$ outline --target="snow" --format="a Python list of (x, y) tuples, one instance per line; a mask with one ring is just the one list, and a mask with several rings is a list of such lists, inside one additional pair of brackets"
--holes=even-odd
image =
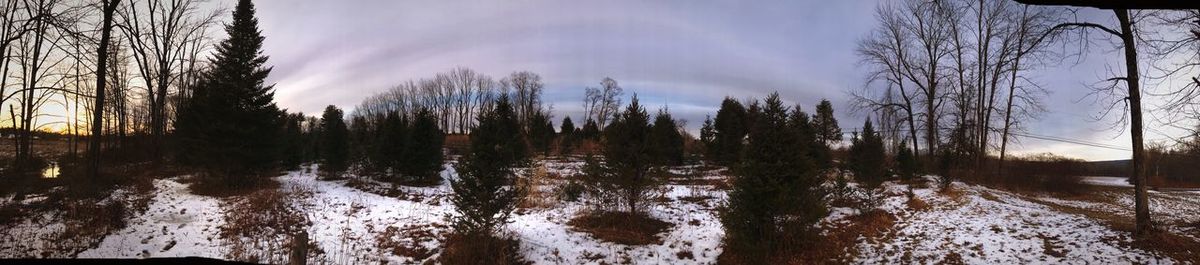
[[(924, 263), (954, 262), (956, 258), (967, 264), (1153, 263), (1170, 265), (1174, 260), (1129, 247), (1130, 235), (1082, 215), (1063, 212), (1051, 206), (1061, 205), (1084, 209), (1113, 209), (1119, 213), (1131, 207), (1131, 196), (1113, 191), (1099, 191), (1098, 195), (1113, 199), (1109, 202), (1050, 196), (1027, 196), (975, 185), (954, 183), (958, 196), (938, 192), (931, 187), (911, 188), (913, 195), (932, 206), (925, 210), (910, 209), (906, 203), (909, 186), (892, 182), (883, 184), (884, 197), (879, 208), (896, 215), (893, 229), (876, 238), (858, 238), (853, 264)], [(450, 232), (445, 217), (455, 212), (447, 197), (452, 192), (447, 182), (431, 187), (398, 187), (365, 178), (331, 181), (317, 179), (315, 166), (277, 176), (281, 190), (295, 198), (290, 202), (310, 220), (304, 229), (319, 254), (310, 254), (310, 262), (330, 264), (412, 264), (436, 260), (443, 236)], [(647, 214), (672, 224), (670, 229), (660, 235), (661, 244), (631, 246), (601, 241), (569, 227), (566, 222), (589, 209), (587, 203), (559, 201), (547, 192), (549, 206), (519, 209), (500, 233), (518, 239), (523, 257), (535, 264), (713, 264), (721, 253), (722, 228), (716, 210), (726, 199), (726, 193), (713, 185), (672, 182), (663, 186), (662, 198), (654, 200)], [(226, 258), (235, 246), (221, 236), (226, 211), (232, 210), (231, 198), (221, 199), (191, 194), (182, 177), (153, 180), (154, 191), (146, 211), (127, 216), (127, 226), (73, 252), (55, 244), (67, 226), (61, 212), (39, 212), (3, 227), (0, 257), (76, 257), (135, 258), (191, 256)], [(1182, 224), (1200, 218), (1200, 196), (1185, 191), (1152, 193), (1152, 211), (1168, 224), (1176, 224), (1170, 231), (1189, 232)], [(818, 226), (828, 231), (851, 221), (860, 209), (833, 206)], [(577, 175), (583, 164), (577, 160), (539, 161), (547, 173), (557, 176)], [(673, 174), (721, 180), (720, 170), (701, 171), (701, 167), (672, 168)], [(40, 204), (47, 198), (36, 194), (16, 202), (12, 197), (2, 198), (4, 203)], [(550, 178), (536, 190), (552, 191), (562, 178)], [(458, 177), (449, 163), (440, 174), (447, 180)], [(121, 200), (132, 195), (122, 191), (110, 197)], [(1105, 184), (1110, 180), (1088, 178)]]
[[(570, 230), (566, 225), (569, 220), (585, 207), (578, 203), (572, 203), (565, 206), (515, 216), (513, 222), (507, 228), (520, 238), (525, 257), (536, 264), (618, 264), (627, 261), (651, 264), (713, 264), (720, 253), (720, 242), (724, 234), (722, 227), (714, 212), (713, 205), (719, 197), (709, 200), (708, 206), (679, 200), (693, 193), (693, 189), (707, 189), (703, 187), (679, 185), (668, 185), (666, 195), (672, 202), (653, 206), (648, 213), (658, 219), (671, 223), (673, 227), (662, 236), (662, 244), (655, 245), (630, 246), (600, 241), (592, 238), (587, 234)], [(691, 253), (691, 257), (679, 257), (681, 252)], [(723, 192), (716, 194), (723, 197)]]
[[(1084, 216), (1059, 212), (1048, 206), (1022, 199), (1010, 193), (978, 186), (956, 183), (954, 187), (964, 193), (957, 201), (929, 191), (916, 194), (936, 208), (929, 211), (914, 211), (896, 207), (896, 203), (886, 203), (885, 209), (900, 216), (896, 224), (894, 235), (879, 242), (864, 240), (859, 243), (860, 259), (855, 263), (868, 264), (893, 263), (927, 263), (944, 262), (952, 254), (956, 254), (965, 264), (981, 264), (1144, 263), (1169, 264), (1173, 261), (1121, 244), (1131, 240), (1127, 233), (1115, 231), (1094, 220)], [(904, 197), (891, 197), (890, 201), (902, 201)]]
[(102, 241), (98, 247), (79, 253), (78, 258), (138, 257), (143, 258), (154, 257), (173, 257), (192, 256), (216, 258), (224, 258), (225, 249), (221, 246), (220, 226), (224, 224), (223, 211), (218, 199), (191, 194), (186, 184), (180, 183), (178, 179), (160, 179), (153, 182), (157, 192), (151, 202), (148, 209), (144, 214), (131, 219), (127, 227), (111, 234)]

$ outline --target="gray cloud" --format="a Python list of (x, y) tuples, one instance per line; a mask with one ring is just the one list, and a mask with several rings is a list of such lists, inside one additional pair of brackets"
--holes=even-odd
[[(863, 73), (854, 52), (855, 42), (875, 26), (874, 1), (773, 1), (748, 3), (735, 1), (352, 1), (258, 0), (260, 26), (267, 37), (265, 48), (275, 68), (270, 80), (277, 84), (277, 99), (282, 107), (313, 114), (329, 103), (349, 109), (365, 97), (406, 80), (422, 78), (463, 65), (498, 78), (518, 69), (541, 73), (548, 87), (545, 96), (561, 114), (578, 119), (583, 87), (596, 86), (602, 77), (615, 77), (629, 93), (637, 93), (651, 109), (666, 105), (678, 116), (689, 120), (689, 127), (697, 128), (704, 116), (713, 114), (722, 97), (751, 98), (777, 91), (790, 103), (799, 103), (809, 111), (822, 98), (833, 100), (843, 127), (859, 127), (863, 115), (849, 112), (846, 91), (862, 85)], [(1092, 141), (1128, 145), (1128, 139), (1098, 130), (1106, 127), (1082, 118), (1098, 110), (1086, 104), (1072, 102), (1084, 92), (1082, 84), (1096, 79), (1107, 60), (1090, 60), (1082, 64), (1061, 66), (1046, 72), (1039, 80), (1056, 92), (1047, 99), (1050, 112), (1041, 120), (1026, 123), (1032, 132), (1049, 135), (1082, 137)], [(1127, 153), (1098, 150), (1027, 140), (1017, 150), (1027, 152), (1049, 151), (1093, 159), (1115, 159), (1128, 157)]]

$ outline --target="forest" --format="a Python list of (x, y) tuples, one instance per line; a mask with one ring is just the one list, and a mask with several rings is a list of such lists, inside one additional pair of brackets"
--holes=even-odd
[[(664, 97), (634, 78), (621, 82), (603, 72), (587, 73), (591, 83), (562, 88), (555, 77), (522, 68), (490, 74), (457, 63), (420, 76), (391, 76), (392, 86), (371, 92), (326, 88), (356, 97), (357, 105), (324, 104), (319, 114), (290, 110), (277, 95), (288, 88), (273, 82), (274, 61), (263, 43), (273, 36), (254, 1), (240, 0), (227, 9), (204, 0), (2, 0), (0, 10), (0, 182), (0, 259), (31, 259), (196, 257), (265, 264), (628, 264), (1190, 263), (1200, 261), (1200, 175), (1195, 174), (1200, 150), (1200, 9), (1167, 4), (1160, 10), (1116, 4), (1027, 0), (889, 1), (874, 3), (869, 26), (850, 47), (860, 79), (841, 91), (843, 99), (797, 97), (786, 87), (753, 94), (729, 93), (704, 103), (702, 120), (686, 120), (689, 109), (657, 104)], [(1119, 62), (1093, 80), (1072, 80), (1088, 90), (1082, 104), (1100, 112), (1091, 123), (1131, 136), (1127, 147), (1043, 133), (1034, 124), (1047, 115), (1056, 88), (1048, 85), (1052, 71), (1094, 55), (1093, 48)], [(1056, 153), (1020, 151), (1027, 141), (1044, 141), (1120, 151), (1130, 159), (1096, 162)], [(1079, 10), (1099, 8), (1107, 21), (1092, 21)], [(1148, 139), (1171, 129), (1173, 137)]]

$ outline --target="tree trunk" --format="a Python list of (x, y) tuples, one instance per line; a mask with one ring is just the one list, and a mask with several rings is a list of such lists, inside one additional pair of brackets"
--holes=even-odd
[(1139, 79), (1138, 61), (1135, 40), (1128, 11), (1124, 9), (1114, 9), (1121, 27), (1121, 38), (1123, 42), (1126, 67), (1126, 78), (1130, 111), (1132, 150), (1132, 176), (1135, 180), (1135, 214), (1136, 222), (1135, 235), (1140, 237), (1146, 235), (1153, 227), (1148, 207), (1147, 190), (1147, 181), (1143, 171), (1144, 159), (1143, 125)]
[(106, 0), (102, 2), (103, 4), (103, 22), (101, 33), (101, 37), (97, 53), (98, 57), (96, 75), (96, 96), (93, 111), (92, 130), (89, 139), (87, 172), (89, 179), (95, 179), (99, 177), (101, 138), (103, 131), (103, 115), (105, 96), (106, 81), (108, 54), (107, 50), (110, 43), (113, 15), (120, 0)]

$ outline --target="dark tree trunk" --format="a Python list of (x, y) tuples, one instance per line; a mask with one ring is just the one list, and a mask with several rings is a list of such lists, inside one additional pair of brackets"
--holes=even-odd
[(100, 41), (97, 53), (98, 57), (96, 75), (96, 96), (93, 111), (92, 129), (89, 137), (87, 171), (88, 179), (95, 179), (99, 177), (101, 140), (103, 132), (103, 114), (105, 99), (106, 80), (108, 56), (108, 48), (111, 36), (113, 15), (120, 0), (106, 0), (102, 2), (103, 4), (103, 22)]

